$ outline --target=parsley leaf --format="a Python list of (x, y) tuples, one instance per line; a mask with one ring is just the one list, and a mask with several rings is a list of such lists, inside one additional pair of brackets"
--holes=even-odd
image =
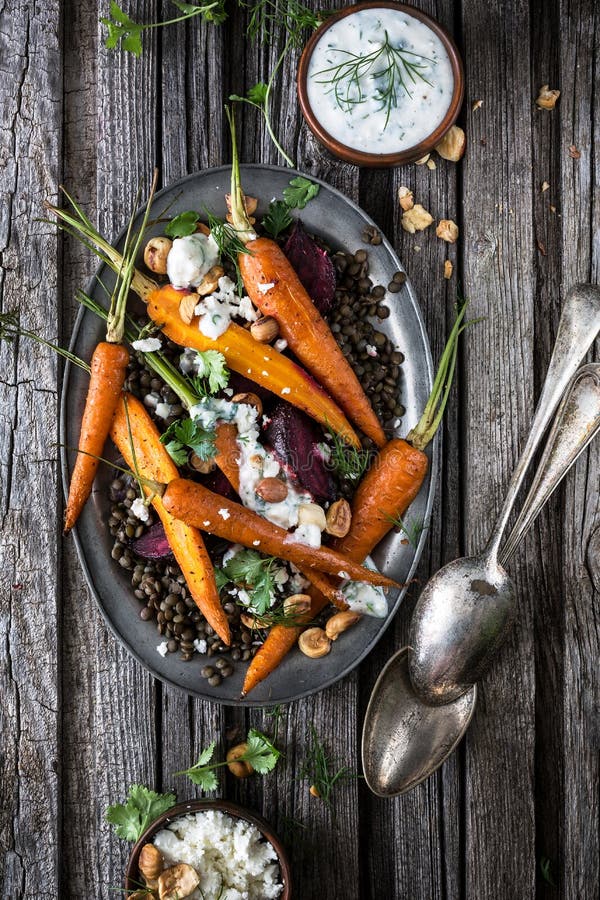
[(172, 219), (165, 228), (165, 234), (171, 238), (176, 238), (188, 236), (195, 233), (197, 223), (200, 217), (195, 211), (186, 211), (179, 214)]
[(125, 803), (111, 805), (105, 814), (106, 821), (115, 826), (117, 835), (124, 840), (136, 841), (150, 824), (164, 812), (174, 806), (176, 799), (174, 794), (159, 794), (141, 785), (132, 785), (129, 790), (128, 797)]
[(262, 221), (263, 228), (274, 238), (290, 226), (293, 220), (288, 205), (283, 201), (279, 200), (275, 200), (270, 203), (268, 211)]
[(275, 585), (272, 569), (273, 565), (276, 561), (275, 557), (264, 558), (256, 551), (246, 549), (238, 552), (226, 563), (222, 570), (224, 574), (230, 581), (248, 586), (253, 589), (249, 592), (251, 602), (248, 608), (258, 616), (265, 613), (270, 607)]
[(189, 418), (173, 422), (161, 436), (160, 439), (177, 465), (183, 465), (187, 457), (187, 448), (192, 450), (201, 460), (209, 460), (215, 453), (215, 433), (206, 430), (195, 421)]
[(200, 394), (204, 396), (208, 394), (213, 395), (228, 385), (230, 376), (225, 357), (221, 352), (213, 350), (197, 351), (195, 357), (196, 379), (194, 379), (194, 385)]
[(99, 21), (108, 28), (108, 35), (105, 41), (106, 49), (114, 49), (121, 42), (122, 49), (131, 52), (137, 57), (141, 56), (142, 48), (141, 35), (144, 26), (137, 23), (133, 20), (113, 0), (110, 4), (110, 18), (103, 17)]
[[(281, 755), (281, 753), (265, 735), (255, 729), (250, 729), (246, 742), (247, 746), (246, 751), (235, 760), (239, 762), (246, 761), (258, 774), (265, 774), (272, 771)], [(212, 762), (215, 746), (214, 740), (200, 755), (196, 763), (188, 769), (173, 774), (176, 775), (187, 775), (193, 783), (200, 786), (202, 790), (207, 791), (215, 790), (218, 785), (215, 769), (228, 765), (227, 761), (219, 762)]]
[(289, 186), (283, 190), (283, 196), (286, 203), (289, 208), (296, 208), (303, 209), (310, 200), (317, 196), (320, 189), (319, 185), (302, 176), (297, 176), (290, 180)]

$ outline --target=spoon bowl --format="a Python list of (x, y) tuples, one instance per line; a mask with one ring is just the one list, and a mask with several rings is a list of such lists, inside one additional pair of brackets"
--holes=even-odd
[(445, 761), (459, 743), (471, 720), (476, 703), (476, 686), (455, 701), (440, 707), (427, 706), (420, 701), (412, 686), (408, 670), (408, 648), (404, 647), (392, 656), (380, 674), (372, 693), (366, 713), (362, 739), (362, 764), (366, 782), (373, 793), (381, 797), (391, 797), (408, 791), (424, 780)]

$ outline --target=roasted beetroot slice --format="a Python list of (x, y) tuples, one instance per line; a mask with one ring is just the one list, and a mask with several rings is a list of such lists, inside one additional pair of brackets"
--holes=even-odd
[(233, 371), (230, 373), (229, 386), (234, 392), (234, 395), (241, 393), (253, 393), (261, 399), (265, 404), (273, 395), (269, 390), (262, 386), (252, 381), (243, 375)]
[(140, 537), (132, 542), (131, 547), (134, 553), (139, 556), (146, 559), (161, 559), (173, 555), (167, 539), (161, 522), (158, 522), (153, 525)]
[(270, 414), (270, 420), (265, 432), (266, 441), (282, 465), (293, 473), (301, 486), (312, 494), (315, 499), (330, 500), (335, 497), (335, 486), (331, 474), (327, 469), (320, 446), (324, 439), (322, 431), (314, 421), (296, 408), (283, 401), (279, 401)]
[(292, 265), (305, 289), (322, 315), (327, 315), (331, 311), (335, 297), (336, 281), (335, 268), (329, 256), (306, 232), (301, 222), (297, 220), (284, 247), (284, 251), (289, 261)]
[(220, 469), (217, 469), (208, 475), (200, 477), (199, 479), (205, 487), (229, 500), (234, 501), (238, 500), (237, 494), (226, 477)]

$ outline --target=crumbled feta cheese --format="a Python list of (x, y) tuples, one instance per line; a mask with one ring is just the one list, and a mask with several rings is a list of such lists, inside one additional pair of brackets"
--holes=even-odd
[(142, 522), (147, 522), (149, 519), (149, 512), (148, 508), (142, 498), (137, 497), (132, 503), (130, 509), (131, 513)]
[(288, 347), (288, 343), (286, 339), (280, 338), (275, 341), (274, 345), (276, 350), (280, 352), (283, 352)]
[(267, 376), (268, 378), (269, 372), (265, 370), (264, 371), (263, 369), (262, 374), (263, 376)]
[(373, 345), (367, 344), (365, 349), (366, 349), (367, 354), (371, 357), (377, 357), (378, 353), (377, 348)]
[(210, 526), (211, 523), (210, 520), (205, 520), (203, 523), (204, 527), (206, 527)]
[(161, 402), (156, 405), (155, 412), (157, 416), (161, 418), (166, 420), (171, 414), (172, 407), (169, 403)]
[(261, 542), (260, 540), (254, 540), (253, 542), (253, 546), (257, 546), (256, 547), (260, 546)]
[(219, 250), (214, 238), (200, 233), (196, 233), (184, 237), (175, 239), (167, 258), (167, 274), (172, 285), (177, 288), (186, 288), (198, 286), (206, 274), (219, 260)]
[(271, 283), (262, 283), (257, 285), (257, 287), (258, 291), (264, 294), (265, 294), (270, 290), (275, 287), (275, 283), (273, 282), (269, 282)]
[(163, 657), (167, 656), (168, 650), (168, 645), (166, 641), (163, 641), (163, 642), (158, 645), (157, 645), (156, 649), (159, 654)]
[(198, 653), (202, 654), (206, 654), (207, 650), (207, 641), (203, 639), (196, 639), (193, 643), (195, 649)]
[(401, 424), (401, 420), (400, 418), (396, 418), (394, 422), (394, 428), (398, 428)]
[(134, 350), (144, 352), (154, 352), (160, 350), (162, 345), (160, 339), (153, 337), (140, 339), (133, 342), (131, 346)]
[(233, 396), (234, 392), (232, 388), (224, 388), (223, 391), (224, 394), (230, 398)]
[(291, 388), (289, 387), (284, 387), (283, 389), (282, 387), (281, 394), (283, 395), (287, 395), (291, 393)]
[(224, 520), (228, 520), (230, 518), (230, 514), (229, 510), (225, 508), (220, 508), (222, 509), (219, 509), (218, 513)]
[(339, 578), (347, 580), (351, 577), (349, 575), (346, 571), (342, 570), (341, 570), (337, 573)]
[(316, 548), (321, 546), (321, 531), (318, 525), (314, 524), (302, 524), (296, 528), (294, 532), (288, 535), (284, 540), (285, 542), (300, 543), (305, 544), (311, 547)]
[(202, 298), (195, 308), (195, 313), (201, 317), (199, 321), (199, 329), (205, 336), (215, 339), (222, 335), (228, 328), (233, 317), (238, 316), (248, 321), (255, 321), (258, 315), (247, 296), (239, 297), (236, 291), (236, 284), (227, 276), (222, 276), (218, 281), (218, 288), (213, 293)]

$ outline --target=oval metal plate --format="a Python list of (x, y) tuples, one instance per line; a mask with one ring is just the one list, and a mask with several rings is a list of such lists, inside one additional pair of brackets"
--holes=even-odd
[[(384, 620), (366, 617), (340, 640), (326, 657), (316, 661), (304, 657), (297, 649), (291, 652), (277, 671), (243, 700), (239, 700), (245, 665), (237, 663), (235, 674), (213, 689), (199, 674), (207, 658), (198, 654), (187, 664), (172, 653), (163, 658), (156, 650), (161, 640), (154, 623), (139, 619), (140, 603), (133, 595), (128, 575), (110, 557), (112, 542), (106, 524), (110, 510), (106, 491), (112, 475), (108, 467), (102, 467), (92, 495), (73, 534), (85, 577), (109, 628), (136, 659), (156, 677), (195, 696), (230, 705), (258, 706), (289, 702), (322, 690), (350, 673), (373, 648), (398, 610), (406, 589), (389, 595), (389, 614)], [(406, 434), (418, 421), (432, 386), (433, 370), (428, 340), (413, 288), (408, 280), (397, 294), (386, 294), (392, 315), (378, 326), (406, 356), (402, 369), (401, 401), (407, 410), (397, 434)], [(356, 204), (320, 180), (320, 193), (299, 214), (307, 230), (323, 238), (332, 248), (353, 252), (365, 246), (361, 237), (364, 227), (375, 224)], [(192, 175), (157, 193), (150, 218), (156, 218), (168, 207), (169, 217), (187, 209), (208, 210), (222, 217), (229, 185), (230, 167), (220, 167)], [(436, 441), (431, 450), (430, 472), (419, 496), (412, 505), (410, 515), (416, 521), (423, 521), (424, 527), (416, 547), (402, 541), (404, 536), (390, 533), (372, 555), (376, 565), (403, 585), (409, 582), (420, 558), (431, 512), (438, 452)], [(64, 447), (76, 447), (88, 381), (86, 373), (68, 363), (65, 370), (61, 408), (61, 441)], [(278, 198), (296, 172), (271, 166), (243, 165), (242, 181), (249, 194), (262, 198), (257, 212), (260, 220), (273, 196)], [(84, 359), (89, 359), (96, 343), (104, 337), (104, 323), (83, 308), (77, 317), (70, 348)], [(369, 247), (370, 276), (375, 284), (387, 285), (393, 273), (403, 267), (385, 238), (381, 245)], [(88, 286), (88, 293), (104, 304), (107, 297), (98, 280), (112, 286), (112, 276), (103, 265)], [(65, 492), (74, 454), (63, 448), (61, 461)], [(161, 233), (158, 224), (149, 233)]]

